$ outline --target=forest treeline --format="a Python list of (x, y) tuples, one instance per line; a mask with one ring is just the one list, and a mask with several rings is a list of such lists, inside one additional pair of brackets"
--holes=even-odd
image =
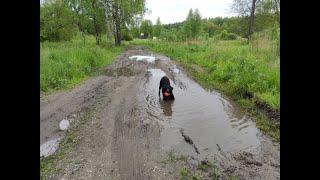
[(184, 41), (189, 39), (208, 38), (218, 35), (223, 39), (235, 39), (237, 36), (249, 39), (253, 32), (259, 32), (269, 28), (278, 29), (280, 22), (280, 0), (234, 0), (230, 9), (238, 15), (234, 17), (228, 17), (202, 18), (198, 9), (190, 9), (186, 17), (185, 21), (171, 24), (162, 24), (159, 16), (157, 21), (154, 25), (151, 20), (143, 19), (143, 15), (147, 10), (145, 0), (128, 0), (124, 1), (120, 0), (47, 0), (40, 5), (41, 10), (40, 23), (40, 41), (68, 41), (77, 34), (81, 34), (85, 43), (87, 35), (93, 35), (98, 45), (102, 42), (101, 38), (105, 36), (107, 42), (111, 42), (117, 45), (121, 45), (121, 40), (125, 40), (129, 41), (135, 38), (160, 38), (172, 41)]

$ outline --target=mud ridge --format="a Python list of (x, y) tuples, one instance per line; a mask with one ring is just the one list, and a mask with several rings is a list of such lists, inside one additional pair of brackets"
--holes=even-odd
[(200, 153), (198, 149), (192, 140), (189, 136), (185, 134), (182, 128), (180, 128), (180, 132), (182, 136), (183, 136), (185, 141), (189, 144), (192, 145), (195, 150), (196, 153), (199, 154), (200, 154)]

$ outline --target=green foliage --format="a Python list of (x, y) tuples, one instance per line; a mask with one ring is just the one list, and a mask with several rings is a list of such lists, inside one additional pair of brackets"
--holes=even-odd
[(238, 178), (236, 176), (232, 175), (231, 177), (230, 175), (230, 180), (237, 180)]
[(122, 40), (128, 41), (132, 41), (133, 39), (132, 35), (131, 35), (127, 33), (126, 33), (122, 35)]
[(145, 34), (143, 36), (143, 38), (148, 38), (152, 37), (153, 33), (152, 22), (149, 20), (145, 20), (143, 21), (142, 22), (140, 28), (140, 33), (141, 33)]
[(57, 1), (46, 1), (40, 8), (40, 41), (66, 41), (71, 39), (76, 32), (77, 31), (76, 27), (76, 23), (75, 23), (73, 14), (64, 3), (60, 0), (55, 0)]
[(229, 33), (227, 37), (228, 40), (235, 40), (237, 37), (237, 35), (233, 33)]
[(80, 37), (75, 38), (70, 42), (45, 42), (40, 44), (40, 91), (48, 91), (56, 89), (63, 89), (78, 83), (95, 72), (100, 68), (106, 65), (111, 63), (116, 55), (117, 55), (122, 51), (122, 47), (117, 48), (111, 47), (108, 49), (95, 45), (93, 36), (88, 36), (86, 45), (83, 45), (82, 41)]
[(192, 11), (194, 10), (190, 9), (186, 21), (184, 22), (183, 31), (185, 34), (187, 38), (196, 38), (199, 34), (201, 30), (201, 24), (202, 24), (201, 20), (201, 16), (197, 8), (194, 12)]
[(228, 34), (229, 33), (225, 30), (223, 30), (220, 35), (220, 38), (224, 40), (227, 40)]
[(181, 154), (178, 158), (176, 155), (175, 155), (173, 150), (172, 150), (168, 153), (168, 157), (167, 161), (173, 163), (171, 162), (182, 161), (186, 161), (187, 159), (187, 157)]
[(224, 30), (220, 33), (219, 37), (220, 39), (225, 40), (233, 40), (237, 39), (237, 35), (233, 33), (229, 33), (225, 30)]
[(131, 31), (130, 29), (130, 33), (131, 33), (133, 38), (138, 38), (140, 34), (139, 31), (141, 30), (137, 27), (132, 27)]
[(154, 36), (159, 37), (161, 34), (162, 28), (160, 18), (158, 17), (156, 24), (154, 27), (153, 33), (154, 31), (153, 35), (154, 33)]
[(181, 175), (180, 180), (186, 180), (187, 179), (188, 180), (189, 179), (189, 175), (190, 173), (189, 169), (188, 169), (184, 167), (184, 169), (183, 167), (180, 171), (180, 177)]
[(206, 32), (207, 32), (209, 37), (213, 37), (214, 36), (216, 31), (217, 31), (217, 25), (215, 25), (215, 24), (211, 22), (206, 22), (208, 23), (202, 23), (204, 24), (204, 28), (203, 28), (205, 33)]
[(132, 41), (133, 39), (133, 38), (130, 32), (126, 29), (122, 29), (121, 31), (122, 37), (121, 35), (122, 40), (128, 41)]
[[(232, 17), (228, 17), (224, 18), (220, 17), (204, 19), (201, 19), (200, 12), (197, 10), (193, 11), (191, 8), (185, 21), (170, 24), (160, 25), (162, 26), (154, 25), (154, 35), (159, 36), (160, 33), (160, 38), (165, 39), (171, 41), (184, 41), (190, 39), (200, 38), (204, 40), (208, 39), (208, 37), (212, 37), (221, 34), (223, 40), (235, 40), (238, 36), (242, 37), (246, 37), (248, 29), (248, 17), (244, 16)], [(260, 32), (270, 28), (274, 26), (274, 24), (279, 24), (279, 12), (275, 12), (275, 10), (264, 10), (257, 13), (255, 17), (255, 21), (253, 26), (254, 32)], [(162, 27), (162, 32), (158, 33), (157, 27), (159, 28)], [(263, 1), (261, 5), (262, 5), (266, 2)], [(270, 1), (277, 1), (275, 0), (267, 0)], [(222, 31), (228, 32), (226, 33)]]

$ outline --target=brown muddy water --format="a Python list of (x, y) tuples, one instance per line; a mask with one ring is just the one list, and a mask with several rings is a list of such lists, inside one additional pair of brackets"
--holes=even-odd
[[(160, 69), (155, 68), (148, 70), (148, 80), (145, 86), (146, 94), (145, 103), (147, 104), (146, 109), (147, 113), (161, 124), (163, 125), (160, 141), (165, 150), (172, 150), (186, 154), (193, 155), (201, 159), (206, 158), (215, 154), (219, 151), (226, 152), (236, 152), (241, 150), (250, 151), (259, 149), (260, 144), (259, 137), (259, 132), (252, 121), (246, 116), (238, 110), (227, 100), (218, 93), (206, 91), (198, 84), (189, 78), (182, 72), (173, 66), (172, 71), (174, 75), (174, 80), (170, 79), (175, 97), (175, 101), (164, 101), (159, 98), (158, 93), (159, 81), (166, 73)], [(185, 141), (183, 134), (187, 135), (192, 141), (195, 147)], [(181, 128), (183, 132), (182, 135)]]

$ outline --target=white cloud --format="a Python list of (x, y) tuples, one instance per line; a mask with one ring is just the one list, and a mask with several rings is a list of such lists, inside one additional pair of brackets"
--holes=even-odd
[(146, 5), (149, 10), (151, 10), (150, 14), (146, 13), (144, 19), (150, 19), (155, 24), (157, 17), (160, 17), (161, 22), (164, 24), (176, 22), (180, 22), (186, 19), (189, 9), (198, 9), (203, 18), (210, 17), (219, 17), (217, 16), (226, 17), (235, 15), (230, 12), (230, 6), (233, 0), (146, 0)]

